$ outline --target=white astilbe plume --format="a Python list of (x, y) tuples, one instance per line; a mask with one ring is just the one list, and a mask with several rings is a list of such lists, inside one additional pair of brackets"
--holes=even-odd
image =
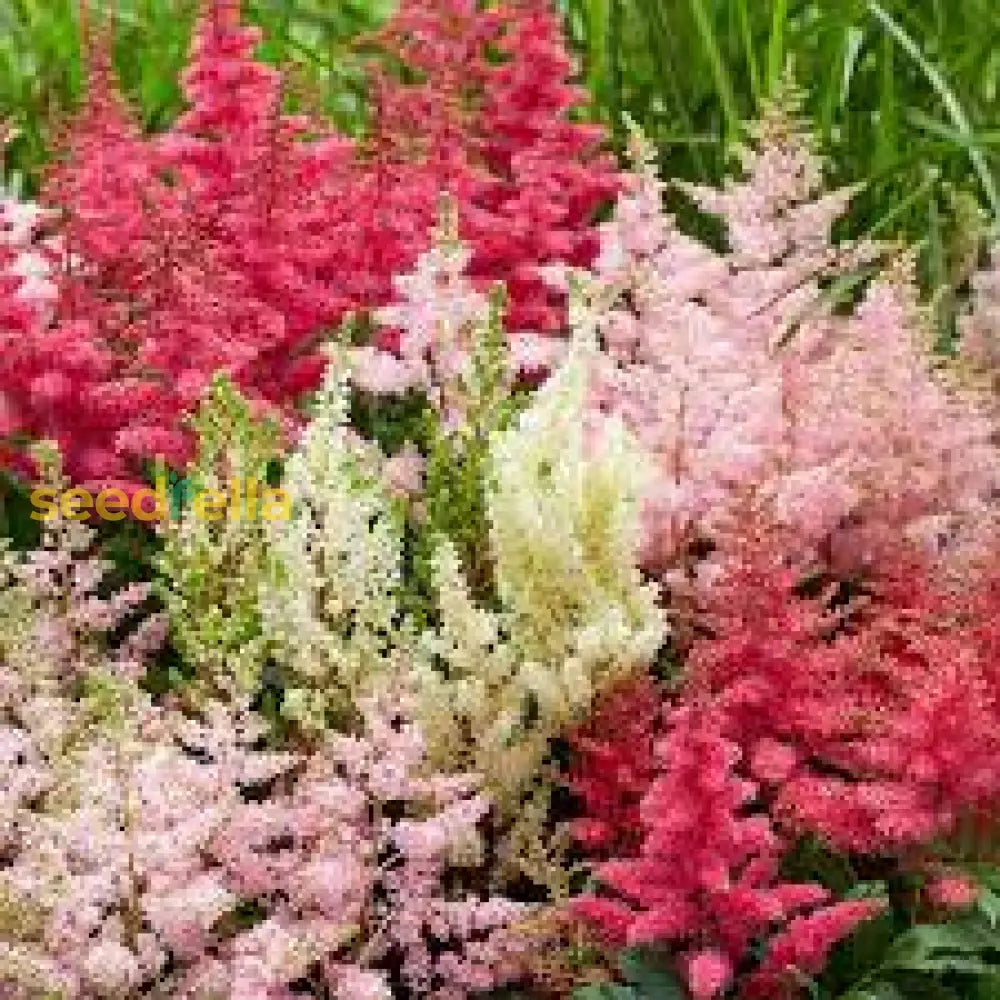
[(260, 602), (263, 626), (273, 643), (279, 661), (291, 672), (285, 708), (302, 721), (321, 722), (324, 709), (348, 706), (370, 680), (390, 670), (390, 659), (402, 640), (394, 634), (397, 621), (396, 595), (401, 581), (399, 529), (379, 477), (378, 458), (351, 431), (347, 422), (347, 383), (337, 358), (328, 365), (313, 417), (285, 468), (284, 485), (293, 501), (293, 518), (267, 525), (271, 572), (261, 587)]
[[(588, 412), (588, 374), (596, 348), (592, 337), (580, 332), (565, 365), (537, 395), (516, 426), (494, 437), (487, 452), (488, 559), (499, 610), (477, 605), (454, 544), (444, 537), (434, 537), (433, 582), (437, 598), (435, 623), (419, 633), (400, 610), (401, 532), (382, 483), (383, 459), (375, 447), (359, 444), (346, 424), (346, 381), (340, 361), (330, 363), (315, 415), (286, 468), (284, 484), (295, 502), (292, 520), (267, 525), (272, 572), (260, 595), (263, 631), (286, 675), (285, 712), (317, 728), (332, 712), (344, 716), (384, 678), (405, 677), (416, 690), (416, 717), (425, 732), (430, 764), (449, 773), (470, 770), (481, 773), (503, 827), (522, 826), (510, 844), (539, 842), (544, 816), (526, 800), (540, 788), (551, 741), (588, 710), (593, 696), (606, 684), (654, 657), (666, 631), (655, 588), (643, 585), (636, 563), (640, 540), (640, 504), (647, 462), (620, 420)], [(521, 848), (511, 848), (508, 864), (523, 861), (542, 882), (556, 874), (559, 866), (514, 857)]]
[(438, 630), (423, 635), (420, 672), (421, 716), (430, 739), (432, 759), (483, 774), (503, 817), (514, 824), (508, 832), (505, 863), (543, 882), (559, 872), (544, 862), (538, 803), (532, 799), (552, 739), (588, 709), (594, 695), (606, 685), (654, 658), (666, 630), (655, 587), (643, 584), (636, 564), (639, 541), (639, 506), (645, 483), (643, 454), (618, 420), (587, 412), (589, 372), (596, 348), (592, 338), (578, 331), (566, 362), (539, 392), (516, 426), (496, 436), (492, 446), (487, 496), (491, 548), (500, 611), (475, 606), (452, 546), (444, 539), (438, 544), (434, 565), (441, 620)]
[(585, 643), (587, 659), (614, 658), (635, 663), (649, 658), (662, 637), (655, 587), (643, 585), (635, 559), (641, 539), (640, 505), (649, 485), (649, 468), (642, 450), (620, 419), (590, 412), (591, 374), (597, 344), (585, 320), (580, 323), (567, 360), (538, 393), (515, 427), (497, 435), (491, 450), (492, 465), (488, 501), (497, 590), (507, 612), (516, 620), (519, 639), (528, 657), (544, 659)]

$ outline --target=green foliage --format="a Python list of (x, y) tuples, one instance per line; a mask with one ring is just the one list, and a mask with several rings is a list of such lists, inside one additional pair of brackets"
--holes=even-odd
[(7, 472), (0, 472), (0, 537), (10, 540), (10, 545), (17, 550), (33, 549), (37, 546), (40, 535), (41, 522), (31, 519), (30, 488)]
[(437, 416), (428, 411), (426, 486), (426, 537), (432, 539), (444, 534), (454, 544), (473, 595), (481, 599), (491, 598), (492, 567), (489, 552), (489, 523), (485, 491), (491, 436), (509, 426), (524, 398), (511, 395), (507, 377), (507, 356), (502, 321), (504, 302), (502, 291), (498, 290), (491, 295), (489, 314), (475, 341), (469, 375), (458, 389), (466, 404), (460, 425), (454, 429), (445, 426)]
[(963, 273), (950, 274), (941, 262), (960, 256), (972, 222), (962, 200), (970, 195), (996, 217), (998, 210), (1000, 79), (1000, 27), (990, 0), (943, 3), (938, 0), (772, 0), (561, 0), (570, 33), (582, 55), (583, 75), (591, 90), (593, 113), (613, 131), (619, 153), (626, 148), (625, 112), (635, 118), (658, 147), (664, 175), (702, 182), (723, 178), (741, 122), (755, 117), (760, 99), (772, 91), (788, 61), (809, 89), (808, 115), (815, 121), (824, 151), (830, 156), (831, 184), (865, 183), (846, 224), (853, 235), (902, 236), (923, 246), (923, 278), (930, 289), (946, 286), (945, 301), (962, 287)]
[(249, 519), (236, 503), (234, 487), (238, 483), (244, 494), (250, 481), (265, 483), (269, 467), (278, 452), (278, 429), (272, 422), (254, 419), (249, 405), (225, 377), (219, 375), (193, 423), (199, 438), (199, 459), (188, 478), (193, 496), (208, 489), (229, 493), (229, 504), (221, 519), (208, 520), (189, 507), (163, 522), (163, 551), (156, 557), (157, 591), (169, 616), (173, 645), (196, 673), (195, 695), (234, 683), (241, 695), (255, 692), (261, 678), (259, 588), (264, 570), (265, 545), (262, 521)]
[(619, 971), (626, 984), (612, 983), (593, 983), (578, 988), (573, 994), (574, 1000), (685, 1000), (686, 993), (672, 970), (666, 968), (663, 957), (654, 952), (636, 948), (631, 948), (622, 952), (619, 958)]
[(1000, 934), (980, 912), (948, 923), (916, 925), (893, 940), (874, 969), (839, 996), (839, 1000), (893, 1000), (897, 997), (962, 998), (995, 997), (1000, 986)]

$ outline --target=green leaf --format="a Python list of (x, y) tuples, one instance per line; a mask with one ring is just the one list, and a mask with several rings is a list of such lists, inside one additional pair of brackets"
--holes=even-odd
[(866, 986), (853, 988), (840, 996), (839, 1000), (906, 1000), (904, 995), (896, 985), (890, 982), (880, 981)]
[(573, 994), (574, 1000), (640, 1000), (639, 994), (631, 987), (610, 983), (598, 983), (578, 988)]
[(619, 967), (624, 977), (638, 989), (642, 997), (651, 1000), (684, 1000), (686, 994), (673, 971), (657, 966), (657, 957), (640, 948), (632, 948), (623, 952), (619, 958)]
[(987, 921), (991, 929), (996, 931), (1000, 920), (1000, 897), (990, 889), (985, 886), (980, 886), (979, 896), (977, 900), (977, 908)]
[(1000, 950), (1000, 936), (978, 923), (966, 921), (946, 924), (915, 926), (902, 935), (889, 950), (881, 965), (881, 970), (914, 971), (932, 973), (952, 972), (975, 975), (994, 974), (997, 968), (996, 958)]

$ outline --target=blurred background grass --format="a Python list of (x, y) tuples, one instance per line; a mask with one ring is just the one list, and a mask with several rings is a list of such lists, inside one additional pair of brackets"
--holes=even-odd
[[(829, 158), (833, 182), (865, 182), (844, 232), (903, 237), (921, 246), (922, 273), (927, 288), (944, 288), (943, 303), (964, 280), (981, 215), (991, 224), (1000, 213), (1000, 24), (993, 0), (650, 0), (558, 0), (591, 97), (590, 114), (607, 124), (619, 153), (624, 142), (624, 112), (640, 122), (659, 147), (665, 176), (717, 181), (727, 168), (732, 142), (789, 59), (810, 96), (808, 107)], [(7, 152), (5, 173), (31, 193), (55, 126), (73, 106), (81, 86), (76, 0), (0, 0), (0, 113), (21, 130)], [(386, 18), (395, 0), (245, 0), (246, 17), (265, 29), (263, 56), (290, 69), (294, 101), (325, 111), (347, 132), (356, 133), (364, 126), (364, 67), (351, 42)], [(114, 13), (117, 25), (116, 58), (124, 89), (137, 105), (147, 129), (161, 128), (179, 109), (177, 73), (183, 64), (199, 0), (90, 0), (96, 9)]]

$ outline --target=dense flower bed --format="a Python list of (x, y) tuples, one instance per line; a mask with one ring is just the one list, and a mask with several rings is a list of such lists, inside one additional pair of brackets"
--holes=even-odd
[[(576, 92), (554, 14), (539, 0), (481, 9), (470, 0), (405, 0), (379, 40), (392, 57), (372, 77), (373, 130), (355, 146), (319, 122), (283, 113), (281, 75), (253, 59), (255, 41), (230, 0), (209, 0), (183, 77), (188, 109), (164, 134), (141, 135), (114, 89), (106, 39), (92, 42), (88, 98), (36, 205), (5, 199), (0, 216), (0, 459), (25, 490), (40, 482), (55, 498), (34, 549), (3, 549), (0, 634), (0, 996), (16, 998), (443, 998), (878, 998), (996, 996), (999, 969), (1000, 667), (994, 270), (978, 277), (958, 357), (935, 356), (907, 251), (892, 246), (834, 244), (830, 229), (852, 192), (829, 192), (790, 77), (748, 132), (742, 174), (720, 190), (683, 187), (728, 233), (723, 251), (689, 238), (663, 209), (663, 187), (640, 134), (625, 173), (600, 152), (600, 132), (573, 120)], [(123, 500), (154, 484), (155, 513), (103, 524), (80, 490), (121, 490)], [(242, 504), (264, 490), (284, 498), (270, 517)]]

